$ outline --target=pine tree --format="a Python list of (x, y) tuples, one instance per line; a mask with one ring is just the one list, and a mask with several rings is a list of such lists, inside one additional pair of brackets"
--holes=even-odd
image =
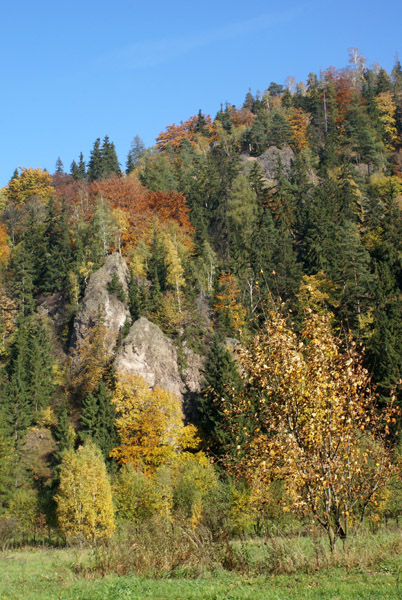
[(30, 400), (34, 414), (38, 414), (40, 410), (50, 405), (55, 391), (53, 368), (54, 364), (53, 351), (48, 332), (43, 322), (40, 318), (36, 318), (29, 321), (27, 325), (27, 337), (29, 358), (28, 359), (28, 369), (27, 369)]
[[(380, 394), (383, 403), (389, 401), (395, 387), (402, 377), (402, 319), (401, 306), (402, 298), (394, 277), (388, 264), (379, 262), (375, 266), (374, 293), (374, 316), (372, 328), (372, 333), (369, 338), (368, 347), (368, 361)], [(399, 404), (401, 405), (401, 395), (399, 391)]]
[(28, 341), (27, 328), (25, 322), (21, 319), (15, 340), (10, 352), (10, 360), (7, 366), (8, 384), (6, 387), (6, 409), (10, 431), (15, 447), (19, 445), (27, 430), (33, 422), (33, 409), (29, 385), (29, 374), (28, 372), (30, 355)]

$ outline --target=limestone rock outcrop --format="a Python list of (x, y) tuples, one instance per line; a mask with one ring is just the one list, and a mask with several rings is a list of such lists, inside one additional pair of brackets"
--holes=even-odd
[(107, 290), (115, 273), (126, 298), (128, 293), (127, 283), (128, 279), (128, 268), (125, 261), (117, 252), (106, 258), (104, 265), (91, 275), (79, 310), (75, 319), (71, 345), (74, 348), (78, 348), (81, 342), (87, 335), (89, 331), (101, 318), (106, 329), (106, 344), (112, 353), (116, 344), (120, 330), (130, 316), (127, 302), (118, 297), (120, 295)]
[(275, 180), (278, 163), (278, 158), (280, 157), (283, 170), (285, 175), (289, 175), (294, 161), (294, 155), (293, 151), (289, 145), (284, 145), (282, 149), (275, 146), (269, 148), (261, 155), (256, 158), (257, 161), (261, 166), (264, 177), (270, 180)]
[(144, 317), (140, 317), (131, 327), (129, 332), (118, 351), (114, 364), (116, 370), (139, 375), (145, 379), (151, 388), (158, 386), (168, 390), (182, 399), (186, 390), (179, 372), (177, 352), (173, 342), (154, 324)]

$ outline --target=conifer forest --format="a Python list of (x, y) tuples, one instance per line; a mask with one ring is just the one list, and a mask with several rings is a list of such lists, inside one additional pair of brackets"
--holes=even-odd
[[(346, 68), (329, 68), (302, 81), (271, 82), (262, 93), (247, 92), (242, 106), (225, 103), (214, 117), (200, 112), (164, 129), (150, 148), (136, 135), (123, 163), (108, 135), (95, 140), (89, 157), (79, 151), (69, 167), (56, 157), (54, 172), (19, 165), (0, 194), (0, 546), (4, 549), (33, 544), (107, 546), (136, 534), (144, 545), (167, 535), (172, 545), (189, 543), (184, 555), (199, 563), (198, 550), (224, 539), (227, 547), (208, 558), (228, 568), (239, 560), (233, 541), (280, 531), (314, 531), (333, 552), (365, 526), (369, 532), (402, 514), (402, 387), (402, 66), (397, 58), (390, 74), (378, 65), (369, 69), (357, 50)], [(133, 549), (120, 573), (137, 568), (142, 559)]]

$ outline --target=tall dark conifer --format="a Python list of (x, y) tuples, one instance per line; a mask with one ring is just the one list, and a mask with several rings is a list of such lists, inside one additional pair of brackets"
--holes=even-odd
[(103, 176), (103, 169), (102, 158), (101, 143), (100, 138), (97, 138), (94, 143), (93, 148), (91, 152), (88, 167), (88, 177), (89, 181), (100, 180)]

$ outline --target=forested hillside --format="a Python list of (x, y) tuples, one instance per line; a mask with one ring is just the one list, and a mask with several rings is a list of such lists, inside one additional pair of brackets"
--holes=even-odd
[[(213, 530), (224, 513), (230, 532), (256, 530), (264, 519), (279, 522), (312, 513), (327, 532), (332, 545), (352, 527), (353, 515), (367, 515), (375, 521), (402, 509), (397, 490), (402, 366), (402, 68), (398, 58), (390, 74), (380, 67), (369, 68), (356, 50), (349, 67), (310, 74), (306, 82), (271, 83), (263, 93), (247, 93), (242, 107), (224, 104), (214, 118), (202, 113), (166, 127), (150, 149), (136, 135), (123, 169), (108, 135), (95, 141), (89, 158), (79, 152), (68, 173), (59, 157), (54, 173), (20, 166), (0, 194), (0, 533), (6, 539), (27, 539), (49, 526), (68, 537), (109, 538), (121, 522), (139, 523), (155, 515), (186, 519), (194, 526), (202, 522)], [(175, 358), (155, 376), (157, 359), (143, 371), (126, 366), (144, 328), (153, 333), (154, 345)], [(162, 382), (163, 371), (174, 372), (177, 394)]]

